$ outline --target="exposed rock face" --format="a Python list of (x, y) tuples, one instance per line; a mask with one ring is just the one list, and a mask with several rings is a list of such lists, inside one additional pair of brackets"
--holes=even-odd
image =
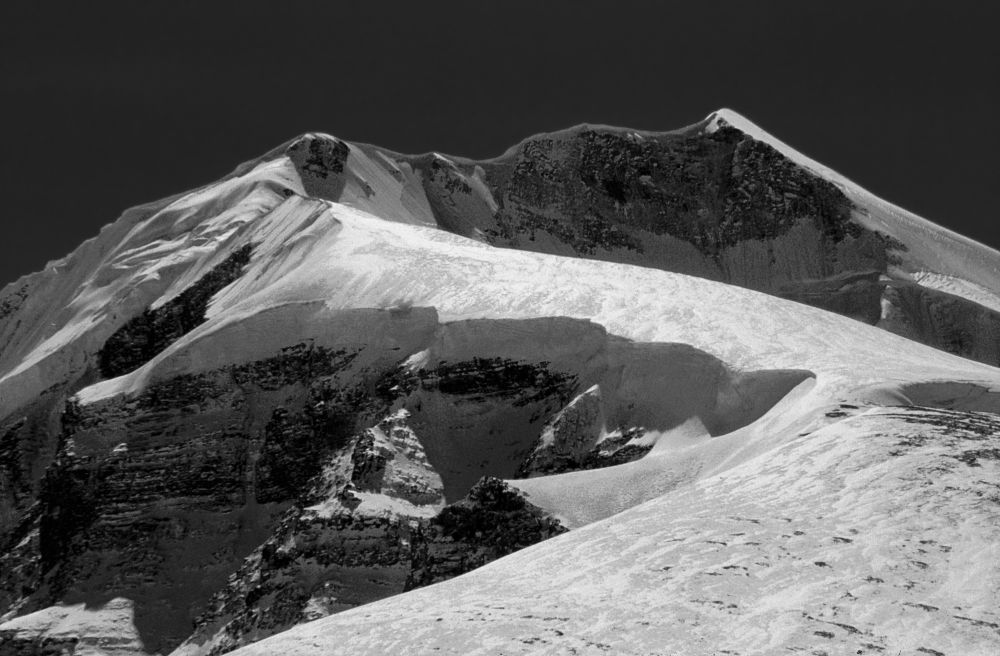
[(606, 430), (607, 422), (601, 400), (600, 387), (595, 385), (576, 398), (548, 422), (543, 429), (537, 446), (518, 471), (518, 477), (522, 477), (596, 468), (620, 464), (641, 458), (652, 449), (655, 441), (644, 439), (646, 432), (642, 426), (618, 427), (610, 432)]
[[(543, 138), (525, 143), (513, 159), (509, 179), (497, 178), (495, 196), (501, 205), (500, 226), (509, 226), (518, 242), (529, 231), (548, 232), (583, 254), (592, 254), (599, 249), (644, 251), (640, 232), (669, 235), (693, 245), (702, 253), (719, 261), (726, 250), (750, 239), (767, 241), (788, 233), (800, 219), (808, 218), (822, 238), (836, 244), (848, 234), (850, 204), (838, 189), (793, 165), (770, 146), (751, 139), (731, 127), (711, 133), (661, 138), (583, 130), (566, 140)], [(575, 216), (588, 217), (579, 225), (565, 225), (559, 218)], [(548, 225), (539, 218), (548, 213), (558, 218)]]
[(61, 430), (60, 419), (68, 392), (73, 386), (64, 384), (53, 386), (32, 403), (0, 421), (0, 535), (15, 524), (21, 516), (37, 499), (45, 469), (55, 456), (58, 436)]
[[(632, 132), (584, 127), (565, 132), (532, 137), (498, 160), (463, 167), (437, 158), (425, 161), (428, 198), (453, 198), (451, 205), (440, 199), (434, 207), (444, 228), (475, 219), (479, 230), (495, 245), (637, 263), (724, 280), (768, 292), (795, 283), (861, 270), (884, 271), (900, 244), (862, 227), (851, 218), (852, 204), (837, 187), (794, 164), (769, 145), (755, 140), (732, 127), (684, 133), (645, 135)], [(488, 192), (477, 192), (471, 181), (483, 176)], [(473, 195), (484, 199), (478, 209), (470, 206)]]
[(460, 502), (444, 507), (441, 480), (427, 461), (418, 438), (407, 425), (407, 413), (401, 410), (355, 438), (351, 446), (332, 458), (312, 483), (310, 505), (290, 509), (270, 538), (246, 560), (223, 592), (214, 597), (210, 611), (198, 618), (196, 632), (177, 650), (177, 654), (220, 654), (298, 624), (415, 587), (450, 578), (566, 530), (497, 478), (484, 478)]
[(33, 559), (22, 553), (22, 565), (36, 562), (34, 581), (24, 581), (15, 608), (22, 612), (60, 601), (98, 603), (118, 593), (136, 601), (135, 620), (148, 650), (170, 649), (190, 634), (191, 622), (212, 593), (222, 588), (234, 565), (269, 535), (279, 517), (309, 489), (305, 485), (322, 470), (324, 459), (344, 446), (381, 402), (367, 393), (380, 371), (355, 367), (359, 351), (333, 350), (299, 343), (270, 358), (198, 374), (185, 374), (152, 385), (135, 398), (117, 398), (84, 407), (72, 405), (64, 420), (64, 441), (55, 463), (47, 473), (39, 497), (41, 516), (22, 540), (38, 547)]
[(538, 445), (522, 465), (518, 473), (521, 478), (532, 473), (544, 473), (566, 471), (582, 468), (588, 454), (595, 446), (606, 423), (602, 407), (599, 386), (595, 385), (575, 398), (546, 424), (542, 431)]
[(194, 634), (178, 649), (178, 654), (220, 654), (302, 622), (400, 592), (410, 571), (411, 534), (417, 518), (435, 513), (444, 503), (441, 480), (427, 460), (419, 440), (407, 424), (407, 412), (398, 411), (352, 438), (349, 444), (329, 455), (306, 486), (307, 493), (286, 513), (267, 540), (250, 555), (212, 601), (207, 612), (198, 618)]
[(98, 355), (98, 364), (101, 375), (108, 378), (114, 377), (130, 372), (153, 358), (182, 336), (204, 322), (209, 301), (215, 294), (238, 278), (253, 252), (253, 244), (247, 244), (236, 251), (199, 280), (176, 297), (158, 308), (145, 310), (142, 314), (130, 320), (107, 340)]
[[(530, 138), (498, 159), (481, 162), (454, 161), (435, 155), (407, 159), (422, 172), (426, 193), (439, 227), (504, 247), (638, 264), (728, 282), (833, 311), (959, 355), (992, 364), (1000, 364), (995, 334), (1000, 330), (1000, 314), (980, 306), (964, 308), (990, 327), (984, 334), (966, 330), (964, 339), (942, 321), (927, 321), (926, 299), (939, 296), (932, 289), (915, 292), (926, 300), (894, 300), (901, 292), (886, 289), (893, 266), (908, 247), (888, 235), (866, 228), (851, 214), (857, 209), (838, 187), (806, 170), (769, 145), (723, 123), (715, 132), (695, 129), (673, 133), (650, 134), (587, 126)], [(882, 321), (882, 297), (895, 307), (893, 320)]]
[(24, 283), (15, 289), (8, 295), (0, 299), (0, 323), (18, 310), (27, 298), (28, 294), (28, 284)]
[(347, 144), (337, 139), (323, 135), (306, 135), (289, 145), (286, 152), (298, 171), (305, 191), (311, 196), (335, 200), (339, 198), (345, 186), (345, 165), (349, 152)]
[(351, 455), (352, 470), (350, 480), (351, 485), (355, 491), (378, 493), (419, 506), (438, 506), (444, 503), (443, 485), (440, 477), (431, 465), (420, 441), (408, 424), (410, 412), (401, 409), (366, 431), (357, 439)]
[(414, 554), (406, 589), (420, 587), (451, 578), (481, 566), (496, 559), (567, 531), (559, 522), (525, 500), (524, 496), (499, 479), (486, 477), (475, 485), (464, 500), (446, 507), (435, 517), (420, 526), (419, 532), (413, 540)]
[(885, 287), (881, 303), (883, 311), (877, 325), (893, 332), (951, 353), (989, 363), (1000, 363), (1000, 313), (981, 306), (971, 301), (939, 291), (912, 284), (894, 282)]
[(548, 362), (527, 362), (498, 357), (478, 358), (469, 361), (443, 362), (417, 370), (418, 385), (401, 401), (412, 413), (412, 423), (416, 431), (423, 436), (430, 460), (437, 463), (443, 480), (446, 498), (452, 502), (460, 498), (484, 475), (510, 477), (515, 474), (545, 420), (570, 399), (577, 385), (577, 376), (554, 367)]

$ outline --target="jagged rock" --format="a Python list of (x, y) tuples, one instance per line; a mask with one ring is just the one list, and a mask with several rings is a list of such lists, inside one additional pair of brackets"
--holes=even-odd
[(0, 323), (8, 317), (18, 311), (28, 296), (28, 284), (23, 284), (8, 295), (0, 299)]
[[(833, 185), (794, 164), (770, 146), (728, 126), (709, 133), (647, 135), (587, 128), (530, 138), (509, 154), (484, 166), (486, 183), (498, 206), (493, 225), (483, 230), (495, 244), (550, 252), (557, 242), (567, 246), (576, 254), (612, 259), (625, 250), (624, 259), (693, 274), (715, 269), (717, 275), (742, 283), (747, 277), (746, 267), (726, 258), (748, 240), (767, 244), (793, 232), (797, 225), (808, 225), (821, 244), (819, 268), (811, 278), (838, 273), (834, 245), (848, 238), (859, 239), (869, 232), (850, 220), (851, 202)], [(700, 265), (667, 260), (659, 243), (672, 244), (675, 239), (691, 245), (703, 256)], [(886, 248), (873, 250), (872, 266), (883, 265), (888, 257)], [(777, 278), (755, 281), (754, 287), (769, 288)], [(427, 185), (443, 184), (430, 175)]]
[(588, 452), (576, 468), (583, 469), (594, 469), (627, 463), (641, 458), (651, 451), (655, 443), (651, 440), (645, 440), (645, 428), (638, 426), (623, 429), (619, 428), (606, 435), (602, 436), (592, 450)]
[(351, 481), (355, 488), (362, 491), (377, 491), (381, 489), (385, 473), (388, 451), (375, 443), (375, 437), (370, 433), (365, 433), (358, 441), (352, 453), (353, 470)]
[(543, 511), (526, 501), (523, 494), (497, 478), (485, 477), (471, 489), (466, 499), (442, 509), (441, 513), (425, 524), (414, 538), (414, 553), (412, 570), (407, 580), (406, 589), (421, 587), (459, 575), (506, 555), (564, 532), (566, 528)]
[(338, 200), (346, 185), (345, 164), (350, 152), (348, 145), (342, 141), (326, 135), (309, 134), (293, 142), (285, 151), (298, 171), (306, 192), (312, 196), (334, 200)]
[(379, 493), (418, 506), (436, 506), (444, 503), (442, 479), (432, 466), (421, 442), (409, 424), (410, 412), (402, 408), (363, 433), (354, 449), (352, 456), (353, 469), (351, 481), (355, 489)]
[(178, 649), (178, 654), (220, 654), (302, 622), (403, 591), (412, 564), (412, 536), (420, 520), (437, 512), (444, 502), (442, 481), (428, 461), (419, 439), (407, 424), (408, 412), (399, 410), (353, 438), (350, 444), (333, 454), (308, 484), (308, 505), (299, 505), (289, 510), (268, 539), (242, 565), (226, 586), (212, 601), (208, 612), (199, 617), (194, 635)]
[(595, 385), (575, 398), (543, 427), (539, 439), (539, 443), (518, 470), (518, 477), (579, 469), (582, 461), (597, 442), (606, 422), (602, 408), (599, 385)]

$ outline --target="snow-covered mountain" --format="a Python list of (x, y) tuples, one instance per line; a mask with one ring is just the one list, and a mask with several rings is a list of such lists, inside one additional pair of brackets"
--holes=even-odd
[(244, 646), (252, 653), (777, 653), (994, 653), (1000, 645), (1000, 523), (1000, 254), (884, 202), (726, 109), (692, 126), (665, 134), (588, 125), (529, 138), (495, 159), (479, 162), (441, 155), (408, 156), (319, 134), (300, 136), (206, 187), (129, 211), (66, 258), (6, 287), (0, 296), (0, 593), (0, 653), (219, 654)]

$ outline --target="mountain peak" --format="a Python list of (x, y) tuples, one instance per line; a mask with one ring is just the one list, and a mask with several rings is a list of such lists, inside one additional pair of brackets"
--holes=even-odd
[(793, 148), (765, 130), (741, 114), (731, 109), (722, 108), (713, 112), (706, 117), (705, 131), (711, 133), (716, 131), (721, 127), (732, 127), (759, 141), (769, 144), (789, 159), (836, 184), (847, 182), (841, 175)]
[(739, 129), (743, 126), (751, 130), (759, 130), (761, 129), (743, 115), (734, 110), (724, 107), (710, 113), (705, 119), (715, 130), (721, 124), (725, 124)]

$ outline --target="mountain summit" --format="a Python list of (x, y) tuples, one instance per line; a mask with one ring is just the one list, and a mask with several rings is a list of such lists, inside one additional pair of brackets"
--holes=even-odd
[(219, 654), (242, 648), (248, 653), (768, 653), (791, 650), (855, 653), (991, 653), (1000, 640), (997, 498), (1000, 474), (1000, 254), (893, 206), (790, 148), (734, 112), (722, 109), (690, 127), (662, 133), (586, 125), (526, 139), (495, 159), (477, 161), (440, 154), (406, 155), (313, 132), (294, 138), (206, 187), (130, 210), (64, 259), (5, 287), (0, 297), (0, 609), (0, 653)]

